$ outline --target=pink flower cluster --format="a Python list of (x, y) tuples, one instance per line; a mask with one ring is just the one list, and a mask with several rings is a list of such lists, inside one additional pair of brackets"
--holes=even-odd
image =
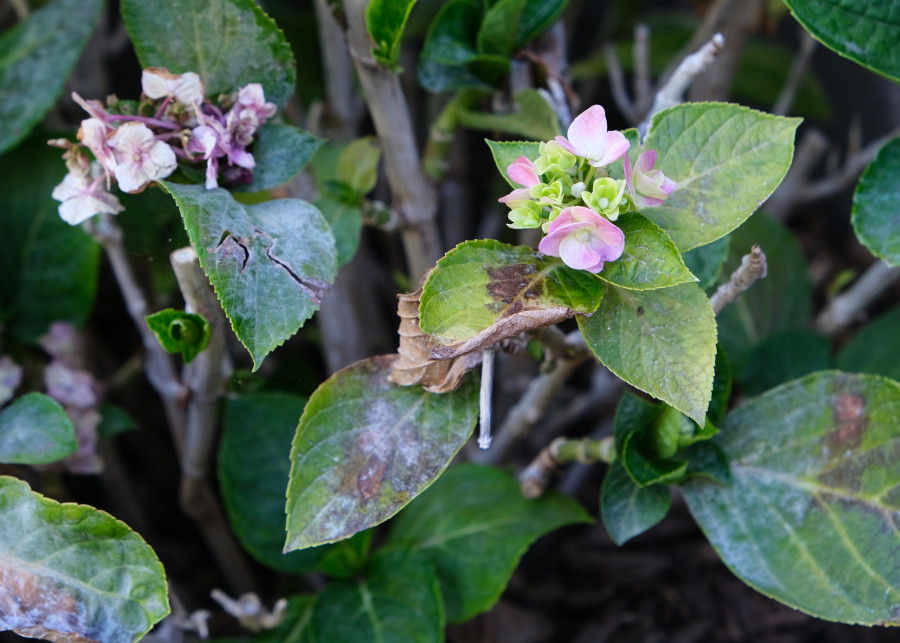
[[(540, 144), (541, 155), (533, 161), (521, 155), (506, 169), (510, 180), (523, 186), (498, 199), (512, 208), (509, 217), (513, 228), (542, 228), (546, 235), (539, 244), (539, 250), (545, 254), (559, 257), (570, 267), (596, 273), (602, 270), (605, 262), (618, 259), (624, 251), (624, 233), (612, 223), (621, 213), (659, 205), (677, 188), (676, 183), (654, 168), (657, 157), (655, 150), (643, 150), (632, 167), (628, 154), (630, 143), (621, 131), (608, 131), (604, 108), (595, 104), (573, 120), (565, 136)], [(625, 180), (611, 178), (606, 167), (622, 158)]]
[[(86, 100), (74, 93), (72, 97), (91, 117), (82, 121), (78, 134), (79, 144), (63, 139), (51, 140), (50, 144), (63, 148), (68, 174), (52, 193), (53, 198), (61, 202), (59, 213), (66, 222), (75, 225), (98, 213), (116, 214), (124, 209), (118, 198), (109, 191), (113, 178), (122, 192), (139, 193), (148, 185), (171, 175), (181, 161), (206, 164), (205, 185), (207, 189), (217, 188), (220, 178), (231, 184), (251, 182), (255, 160), (247, 148), (261, 125), (276, 112), (276, 105), (266, 102), (261, 84), (250, 84), (242, 88), (227, 109), (204, 99), (204, 84), (196, 73), (174, 74), (163, 68), (146, 68), (141, 76), (144, 95), (136, 114), (112, 113), (100, 101)], [(84, 151), (90, 150), (92, 161)]]

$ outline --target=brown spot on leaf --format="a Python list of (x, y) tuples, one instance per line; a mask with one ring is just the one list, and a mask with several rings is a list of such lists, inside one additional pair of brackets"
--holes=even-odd
[(866, 402), (865, 398), (857, 394), (845, 393), (838, 396), (833, 406), (833, 413), (835, 424), (835, 430), (830, 434), (836, 444), (843, 444), (857, 441), (865, 427), (865, 410)]
[(250, 257), (250, 254), (247, 241), (237, 239), (228, 231), (224, 232), (220, 243), (214, 248), (206, 249), (209, 253), (214, 254), (217, 262), (230, 260), (240, 262), (240, 270), (243, 274)]
[(12, 630), (24, 636), (53, 641), (62, 641), (80, 643), (94, 641), (84, 637), (85, 627), (81, 620), (75, 598), (56, 582), (21, 568), (0, 561), (0, 630)]
[(636, 312), (638, 316), (643, 316), (644, 314), (644, 308), (643, 306), (639, 306)]
[(368, 500), (377, 494), (382, 485), (389, 460), (380, 454), (373, 454), (361, 469), (357, 475), (357, 489), (364, 500)]
[(493, 299), (508, 304), (512, 303), (523, 291), (528, 288), (531, 281), (530, 276), (536, 273), (537, 269), (534, 265), (526, 264), (515, 264), (497, 268), (484, 266), (489, 279), (487, 286), (488, 295)]

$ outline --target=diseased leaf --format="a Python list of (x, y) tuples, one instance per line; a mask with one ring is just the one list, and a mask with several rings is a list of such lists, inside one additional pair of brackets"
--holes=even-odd
[(571, 317), (575, 312), (590, 313), (597, 309), (603, 294), (603, 284), (594, 274), (569, 268), (557, 258), (548, 258), (531, 248), (504, 244), (493, 240), (477, 240), (464, 242), (446, 254), (438, 263), (425, 284), (419, 308), (421, 329), (443, 346), (435, 348), (434, 355), (445, 358), (476, 350), (529, 329), (550, 325)]
[(92, 507), (70, 503), (61, 504), (31, 491), (26, 482), (0, 475), (0, 505), (3, 509), (0, 524), (0, 631), (11, 630), (24, 636), (63, 641), (95, 641), (101, 643), (136, 642), (169, 612), (164, 571), (153, 551), (138, 535), (113, 517)]
[(323, 548), (283, 554), (284, 530), (284, 498), (290, 470), (290, 444), (306, 399), (279, 393), (261, 393), (237, 398), (226, 398), (223, 412), (223, 434), (219, 449), (218, 478), (228, 516), (237, 536), (247, 551), (263, 564), (286, 573), (309, 573), (324, 552)]
[(399, 61), (401, 36), (411, 11), (417, 0), (372, 0), (366, 8), (366, 26), (375, 45), (372, 54), (377, 60), (386, 66), (393, 69)]
[(332, 643), (351, 643), (367, 641), (382, 641), (394, 643), (440, 643), (443, 639), (445, 617), (438, 580), (431, 564), (418, 552), (400, 549), (388, 549), (377, 552), (372, 558), (366, 576), (355, 581), (342, 581), (329, 584), (320, 595), (313, 612), (312, 627), (316, 641)]
[(449, 623), (462, 622), (488, 609), (496, 602), (525, 551), (538, 537), (566, 524), (592, 522), (589, 516), (573, 499), (553, 493), (529, 500), (522, 496), (519, 484), (510, 476), (494, 469), (472, 465), (461, 465), (448, 470), (428, 491), (415, 501), (394, 520), (388, 540), (389, 544), (421, 552), (433, 563), (440, 579)]
[(64, 321), (77, 326), (84, 322), (90, 314), (96, 292), (100, 247), (79, 227), (73, 227), (61, 220), (58, 213), (58, 204), (51, 196), (53, 187), (61, 181), (66, 171), (58, 150), (48, 146), (43, 142), (29, 142), (18, 147), (15, 153), (0, 157), (0, 192), (3, 196), (3, 212), (0, 218), (0, 235), (4, 240), (4, 250), (0, 255), (0, 321), (10, 333), (28, 342), (35, 343), (54, 321)]
[[(26, 136), (52, 106), (62, 91), (66, 81), (99, 17), (103, 4), (102, 0), (55, 0), (32, 14), (26, 19), (0, 35), (0, 154), (12, 147)], [(71, 19), (77, 14), (78, 20)]]
[(57, 461), (75, 452), (77, 445), (74, 427), (60, 404), (47, 395), (39, 393), (29, 393), (18, 398), (0, 413), (0, 462), (11, 464), (43, 464)]
[(360, 361), (338, 372), (321, 385), (311, 397), (300, 420), (291, 451), (291, 471), (287, 494), (287, 537), (285, 551), (304, 548), (345, 538), (388, 519), (431, 484), (446, 467), (473, 430), (478, 415), (476, 386), (471, 380), (452, 393), (438, 395), (426, 392), (418, 387), (399, 387), (388, 382), (388, 375), (397, 356), (383, 356)]
[(900, 496), (897, 492), (900, 478), (900, 431), (896, 422), (900, 409), (900, 384), (873, 375), (853, 375), (832, 371), (815, 373), (772, 390), (738, 408), (727, 417), (716, 441), (730, 461), (734, 483), (728, 487), (695, 478), (683, 486), (689, 508), (723, 560), (742, 580), (764, 594), (814, 616), (841, 622), (871, 625), (896, 624), (900, 607), (900, 569), (894, 563), (900, 546), (897, 525), (900, 520)]
[(266, 355), (296, 332), (318, 307), (336, 274), (336, 254), (333, 235), (323, 217), (311, 204), (295, 199), (281, 199), (253, 205), (241, 205), (224, 189), (207, 190), (201, 185), (184, 185), (165, 183), (165, 187), (175, 199), (200, 263), (212, 283), (236, 334), (253, 357), (255, 371)]
[(837, 53), (896, 81), (900, 81), (900, 54), (896, 45), (900, 39), (900, 16), (893, 0), (883, 0), (861, 4), (848, 0), (784, 0), (795, 18), (818, 40)]
[(190, 313), (169, 308), (148, 316), (144, 319), (151, 331), (155, 334), (163, 349), (170, 353), (181, 353), (182, 357), (186, 363), (190, 363), (195, 357), (207, 347), (210, 336), (210, 325), (207, 319), (201, 315)]
[(900, 307), (895, 307), (864, 326), (855, 337), (846, 344), (838, 355), (837, 366), (842, 370), (851, 372), (876, 374), (900, 381), (900, 360), (896, 359), (900, 351), (900, 334), (896, 333), (900, 325)]
[(683, 284), (678, 286), (650, 291), (627, 290), (610, 286), (597, 311), (591, 317), (578, 317), (579, 326), (588, 345), (606, 367), (628, 383), (678, 409), (702, 426), (711, 397), (716, 349), (716, 323), (709, 300), (696, 284)]
[(490, 149), (496, 165), (500, 173), (511, 187), (518, 188), (522, 186), (512, 181), (507, 174), (507, 169), (518, 157), (523, 156), (532, 161), (540, 157), (539, 142), (522, 141), (508, 142), (507, 141), (501, 142), (484, 139)]
[(611, 465), (602, 485), (601, 494), (601, 512), (604, 525), (614, 542), (620, 546), (632, 538), (646, 531), (661, 521), (668, 512), (671, 504), (671, 494), (668, 487), (661, 485), (642, 487), (637, 486), (620, 463), (616, 462)]
[(282, 108), (294, 93), (296, 78), (295, 62), (290, 46), (279, 28), (253, 0), (157, 0), (151, 3), (140, 0), (122, 0), (121, 13), (142, 67), (165, 67), (174, 73), (197, 72), (204, 81), (207, 95), (229, 94), (250, 83), (261, 83), (266, 99)]
[(712, 242), (737, 228), (767, 199), (783, 179), (792, 160), (794, 133), (801, 119), (773, 116), (738, 105), (723, 103), (684, 103), (662, 111), (653, 117), (646, 139), (646, 147), (658, 151), (656, 167), (679, 186), (661, 205), (645, 209), (642, 213), (669, 234), (679, 249), (683, 251)]
[(505, 114), (496, 114), (464, 109), (459, 111), (459, 123), (466, 127), (476, 129), (506, 132), (515, 135), (544, 140), (549, 140), (562, 133), (557, 115), (549, 103), (537, 90), (529, 89), (517, 93), (514, 98), (515, 111)]
[(625, 236), (625, 245), (623, 253), (619, 259), (605, 263), (602, 271), (596, 275), (603, 280), (623, 288), (639, 290), (650, 290), (697, 281), (696, 277), (687, 269), (677, 248), (668, 235), (656, 225), (638, 213), (626, 213), (616, 220), (615, 225), (621, 229)]
[(300, 172), (324, 141), (301, 129), (289, 125), (274, 123), (264, 123), (257, 132), (259, 137), (252, 149), (255, 165), (253, 169), (253, 180), (250, 184), (237, 186), (231, 190), (237, 192), (256, 192), (277, 187), (288, 181)]
[[(900, 265), (900, 207), (898, 201), (900, 194), (896, 179), (900, 172), (900, 137), (889, 142), (882, 148), (863, 174), (856, 188), (851, 220), (855, 231), (860, 241), (875, 255), (881, 258), (890, 266)], [(900, 56), (898, 56), (897, 72), (900, 72)], [(900, 36), (900, 20), (896, 26)]]

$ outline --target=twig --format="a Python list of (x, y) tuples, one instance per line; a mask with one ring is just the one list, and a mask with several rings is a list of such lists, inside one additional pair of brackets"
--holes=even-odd
[(264, 607), (260, 598), (256, 593), (245, 593), (234, 599), (221, 590), (213, 589), (210, 594), (212, 599), (221, 605), (224, 611), (239, 620), (242, 626), (254, 632), (275, 628), (283, 622), (286, 616), (287, 600), (283, 598), (277, 600), (271, 612)]
[(354, 130), (360, 109), (360, 105), (355, 92), (355, 83), (352, 71), (353, 63), (348, 53), (344, 33), (332, 14), (328, 6), (328, 0), (315, 0), (315, 9), (320, 37), (320, 46), (325, 72), (325, 86), (327, 98), (328, 112), (335, 122), (329, 122), (327, 127), (329, 138), (343, 140)]
[(129, 314), (141, 338), (146, 354), (146, 374), (149, 382), (160, 396), (176, 449), (180, 455), (183, 451), (186, 429), (186, 415), (184, 405), (185, 389), (178, 376), (170, 357), (164, 350), (145, 321), (148, 311), (145, 297), (136, 280), (122, 243), (122, 232), (109, 215), (103, 214), (85, 224), (86, 229), (104, 248)]
[(365, 12), (369, 0), (345, 0), (345, 7), (348, 23), (348, 35), (351, 52), (357, 72), (383, 151), (388, 180), (391, 188), (394, 208), (401, 214), (405, 225), (402, 236), (412, 281), (416, 282), (441, 255), (443, 250), (436, 223), (437, 195), (434, 187), (427, 179), (420, 164), (410, 113), (397, 75), (379, 65), (369, 57), (374, 45), (366, 27)]
[(809, 128), (797, 146), (793, 161), (785, 178), (765, 204), (765, 211), (778, 219), (784, 220), (801, 197), (803, 191), (807, 185), (810, 177), (829, 148), (828, 138), (819, 129)]
[(810, 62), (812, 54), (815, 48), (816, 40), (804, 29), (800, 28), (801, 36), (800, 48), (791, 66), (785, 83), (772, 109), (772, 114), (785, 115), (790, 110), (801, 82), (804, 77)]
[(644, 120), (638, 125), (638, 129), (642, 136), (646, 134), (652, 116), (664, 109), (682, 102), (687, 89), (696, 77), (700, 74), (717, 58), (724, 48), (725, 40), (721, 33), (716, 33), (710, 40), (694, 53), (687, 56), (683, 59), (674, 72), (657, 92), (652, 106)]
[(560, 465), (571, 462), (577, 462), (588, 464), (599, 462), (612, 462), (614, 455), (614, 438), (610, 436), (596, 440), (588, 438), (576, 439), (557, 438), (551, 442), (549, 446), (543, 449), (538, 455), (519, 475), (522, 494), (527, 498), (536, 498), (544, 492), (551, 476)]
[(633, 80), (634, 106), (638, 114), (642, 114), (648, 109), (651, 95), (650, 56), (650, 28), (645, 24), (639, 23), (635, 26), (633, 51), (634, 71)]
[(30, 13), (28, 5), (26, 0), (11, 0), (11, 5), (16, 15), (19, 22), (22, 22), (28, 18)]
[(181, 505), (200, 529), (230, 586), (243, 592), (254, 587), (254, 581), (241, 550), (233, 536), (218, 500), (208, 480), (208, 472), (217, 434), (219, 401), (225, 390), (227, 361), (225, 335), (226, 318), (192, 247), (187, 247), (171, 252), (170, 260), (181, 292), (184, 298), (186, 311), (203, 315), (210, 323), (210, 338), (208, 346), (185, 369), (185, 380), (190, 393), (187, 417), (187, 429), (181, 459), (182, 478), (180, 488)]
[(733, 272), (728, 282), (722, 284), (709, 299), (715, 314), (718, 315), (726, 305), (734, 301), (739, 295), (750, 287), (757, 280), (765, 277), (767, 273), (767, 267), (766, 256), (758, 245), (754, 245), (750, 253), (742, 257), (741, 265)]
[(482, 367), (480, 389), (480, 405), (478, 446), (482, 449), (487, 449), (491, 446), (492, 438), (491, 433), (492, 411), (492, 396), (494, 373), (494, 366), (496, 349), (492, 346), (482, 350)]
[(614, 101), (621, 112), (629, 122), (636, 122), (637, 116), (635, 105), (628, 93), (626, 86), (624, 75), (615, 45), (608, 43), (603, 46), (603, 51), (610, 79), (611, 88)]
[(865, 307), (900, 277), (900, 267), (890, 267), (882, 261), (877, 261), (845, 292), (833, 298), (826, 308), (821, 312), (815, 321), (814, 325), (817, 330), (828, 335), (834, 334), (854, 321)]

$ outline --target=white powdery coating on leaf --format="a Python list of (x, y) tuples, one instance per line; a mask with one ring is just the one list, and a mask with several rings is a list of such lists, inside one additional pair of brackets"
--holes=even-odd
[[(49, 579), (0, 561), (0, 630), (46, 631), (79, 634), (85, 632), (85, 627), (80, 616), (76, 599)], [(80, 637), (67, 640), (86, 640)]]

